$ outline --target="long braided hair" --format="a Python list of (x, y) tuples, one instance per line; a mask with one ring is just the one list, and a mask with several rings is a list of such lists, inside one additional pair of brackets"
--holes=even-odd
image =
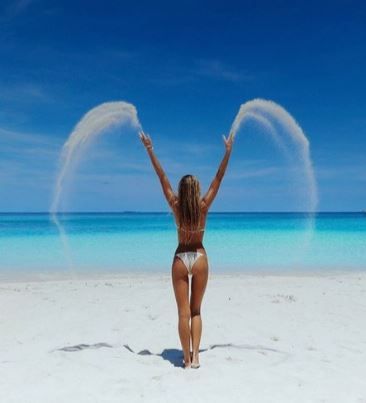
[(185, 238), (184, 242), (188, 243), (192, 235), (187, 231), (197, 230), (199, 226), (201, 213), (200, 208), (200, 185), (198, 180), (195, 176), (191, 175), (186, 175), (181, 178), (179, 183), (178, 190), (178, 212), (179, 226), (184, 229)]

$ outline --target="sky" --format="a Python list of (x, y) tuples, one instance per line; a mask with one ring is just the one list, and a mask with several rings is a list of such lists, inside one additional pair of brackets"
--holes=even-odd
[[(190, 172), (200, 179), (202, 194), (206, 191), (224, 154), (223, 134), (227, 134), (240, 105), (254, 98), (268, 99), (280, 104), (298, 121), (310, 143), (310, 150), (318, 188), (318, 211), (357, 211), (366, 210), (366, 113), (364, 95), (366, 91), (366, 3), (362, 1), (208, 1), (156, 2), (23, 0), (7, 0), (0, 3), (0, 212), (48, 212), (52, 199), (62, 146), (75, 125), (87, 111), (103, 102), (123, 100), (135, 105), (144, 130), (152, 137), (155, 152), (176, 191), (180, 177)], [(120, 127), (107, 132), (86, 150), (83, 158), (69, 177), (63, 194), (62, 207), (65, 211), (169, 211), (157, 178), (137, 134), (128, 128)], [(289, 163), (262, 128), (249, 123), (237, 134), (228, 168), (219, 193), (212, 206), (212, 211), (300, 211), (306, 209), (309, 191), (300, 163)]]

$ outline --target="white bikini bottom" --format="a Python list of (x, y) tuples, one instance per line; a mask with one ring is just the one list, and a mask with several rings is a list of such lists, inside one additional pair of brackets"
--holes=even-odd
[(187, 252), (177, 253), (176, 256), (180, 258), (182, 260), (186, 267), (189, 275), (192, 275), (192, 268), (194, 264), (200, 256), (203, 256), (204, 254), (200, 252), (189, 251)]

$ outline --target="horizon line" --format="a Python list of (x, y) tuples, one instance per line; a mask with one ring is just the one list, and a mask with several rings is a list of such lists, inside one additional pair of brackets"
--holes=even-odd
[[(0, 211), (0, 214), (49, 214), (47, 215), (55, 214), (59, 215), (64, 214), (172, 214), (172, 211), (151, 211), (129, 210), (124, 210), (122, 211), (61, 211), (57, 212), (41, 211)], [(313, 214), (336, 213), (365, 213), (366, 215), (366, 210), (335, 210), (313, 211), (248, 211), (221, 211), (209, 211), (208, 214), (290, 214)]]

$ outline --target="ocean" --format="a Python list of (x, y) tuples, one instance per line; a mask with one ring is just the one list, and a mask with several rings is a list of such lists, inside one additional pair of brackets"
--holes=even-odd
[[(151, 272), (170, 273), (173, 254), (177, 246), (177, 234), (172, 213), (146, 213), (127, 212), (123, 213), (72, 213), (58, 215), (68, 236), (68, 251), (62, 242), (57, 229), (47, 213), (0, 213), (0, 275), (23, 273), (30, 273), (107, 272)], [(366, 270), (366, 213), (317, 213), (312, 217), (304, 213), (209, 213), (203, 243), (207, 253), (210, 271), (216, 273), (243, 272), (303, 272)]]

